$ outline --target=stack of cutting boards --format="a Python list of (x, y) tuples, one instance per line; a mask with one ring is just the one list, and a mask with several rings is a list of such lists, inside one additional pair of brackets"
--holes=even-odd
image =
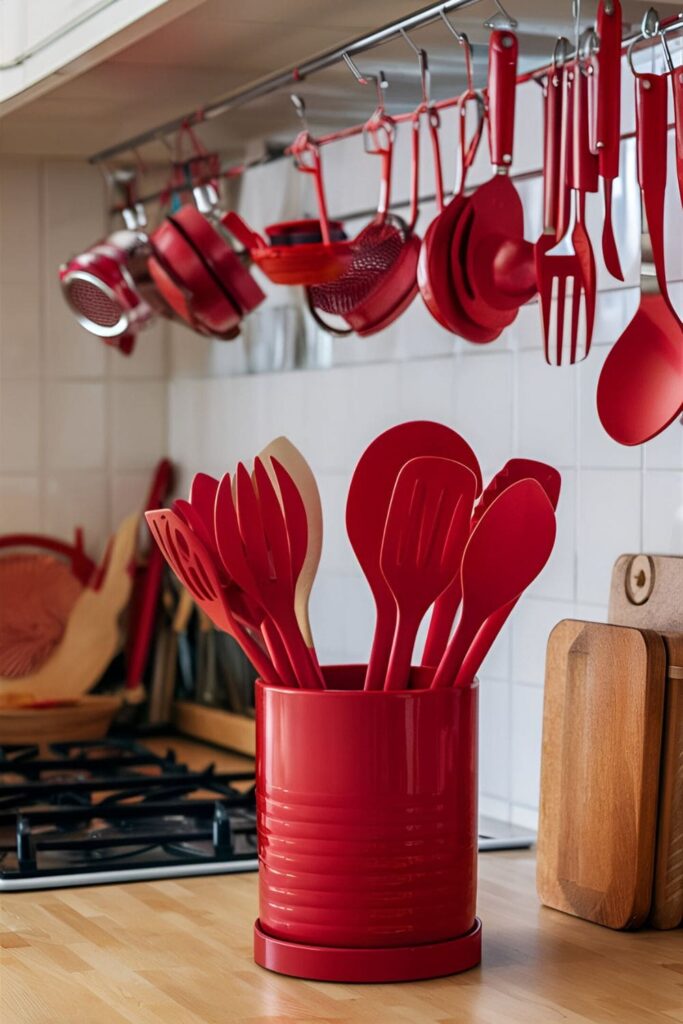
[(683, 922), (683, 557), (622, 555), (614, 565), (607, 624), (565, 620), (556, 625), (549, 638), (546, 664), (537, 873), (537, 891), (542, 902), (548, 906), (618, 930), (646, 925), (662, 929), (678, 928)]

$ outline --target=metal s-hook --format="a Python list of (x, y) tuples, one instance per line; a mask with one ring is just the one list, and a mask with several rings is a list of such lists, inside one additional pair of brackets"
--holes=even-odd
[(309, 127), (306, 114), (306, 107), (303, 98), (297, 94), (292, 93), (290, 96), (290, 100), (300, 121), (302, 126), (302, 130), (308, 134), (309, 130)]
[(518, 21), (507, 12), (499, 0), (494, 0), (497, 10), (495, 14), (489, 18), (485, 20), (483, 24), (485, 28), (492, 30), (502, 29), (513, 30), (518, 27)]
[(468, 36), (464, 33), (460, 33), (451, 22), (447, 16), (445, 10), (441, 9), (439, 13), (442, 20), (448, 29), (465, 51), (467, 90), (468, 95), (473, 94), (474, 90), (473, 83), (473, 57), (472, 48)]
[(362, 85), (375, 84), (377, 99), (377, 104), (376, 113), (380, 116), (384, 116), (385, 112), (384, 90), (388, 89), (388, 83), (382, 70), (379, 71), (378, 75), (362, 73), (349, 54), (345, 52), (342, 55), (344, 61), (356, 80)]
[(400, 27), (400, 34), (404, 40), (417, 56), (418, 60), (420, 75), (422, 99), (422, 103), (425, 108), (429, 106), (430, 102), (430, 75), (427, 52), (423, 49), (418, 47), (410, 38), (404, 29)]
[(646, 12), (642, 19), (640, 33), (631, 42), (627, 50), (627, 61), (631, 71), (635, 78), (640, 78), (643, 74), (637, 71), (633, 62), (633, 51), (635, 46), (644, 40), (654, 39), (658, 34), (661, 38), (660, 22), (658, 13), (654, 7), (650, 7)]

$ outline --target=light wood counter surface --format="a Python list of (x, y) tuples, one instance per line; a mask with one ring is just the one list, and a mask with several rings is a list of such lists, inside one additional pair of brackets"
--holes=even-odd
[[(536, 899), (532, 853), (484, 853), (480, 858), (479, 915), (483, 921), (484, 949), (482, 966), (459, 976), (427, 982), (366, 986), (313, 983), (281, 977), (257, 967), (251, 958), (252, 927), (257, 911), (257, 874), (198, 877), (166, 881), (10, 894), (0, 896), (0, 1024), (354, 1024), (518, 1024), (628, 1024), (683, 1023), (683, 931), (617, 933), (541, 907)], [(244, 760), (184, 742), (175, 744), (181, 756), (199, 765), (214, 759), (222, 768), (244, 766)]]

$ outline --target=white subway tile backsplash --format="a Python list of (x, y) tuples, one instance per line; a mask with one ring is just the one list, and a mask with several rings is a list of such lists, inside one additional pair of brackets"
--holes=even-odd
[(570, 602), (542, 600), (529, 596), (523, 596), (511, 614), (512, 632), (512, 667), (511, 676), (516, 682), (543, 687), (547, 639), (553, 627), (561, 620), (574, 617), (574, 604)]
[(663, 471), (648, 473), (648, 485), (644, 493), (643, 524), (643, 550), (654, 553), (683, 554), (683, 474)]
[(513, 455), (514, 357), (512, 353), (487, 351), (481, 354), (469, 353), (455, 361), (455, 416), (450, 422), (465, 438), (475, 450), (482, 465), (491, 466), (500, 466)]
[(577, 601), (600, 604), (608, 592), (612, 566), (617, 556), (624, 552), (641, 550), (642, 541), (641, 476), (637, 470), (582, 470), (579, 475), (579, 487), (577, 549), (581, 554), (578, 562)]
[(39, 470), (41, 413), (40, 386), (39, 380), (4, 380), (0, 381), (0, 467), (2, 472), (32, 474)]
[(517, 455), (549, 462), (560, 468), (573, 467), (576, 461), (576, 416), (577, 380), (576, 368), (571, 366), (549, 366), (545, 361), (542, 350), (528, 352), (521, 352), (518, 357)]
[(46, 429), (46, 456), (48, 466), (53, 469), (64, 470), (104, 470), (106, 443), (105, 437), (106, 417), (106, 390), (103, 382), (78, 382), (57, 380), (48, 385), (45, 403)]
[[(40, 304), (36, 302), (36, 282), (29, 277), (21, 281), (14, 282), (0, 278), (0, 336), (2, 340), (0, 354), (0, 374), (3, 380), (37, 377), (40, 371), (42, 326)], [(5, 243), (5, 239), (0, 239), (0, 251)]]
[(543, 710), (543, 690), (514, 682), (511, 687), (512, 711), (510, 722), (511, 744), (511, 798), (513, 803), (533, 810), (538, 807)]
[(577, 368), (579, 372), (579, 459), (582, 467), (591, 468), (611, 468), (636, 469), (641, 465), (642, 453), (640, 446), (625, 446), (613, 441), (602, 426), (598, 414), (596, 402), (596, 392), (599, 376), (610, 349), (606, 346), (596, 346), (590, 353), (588, 358)]
[(13, 476), (0, 476), (0, 534), (38, 532), (44, 528), (41, 518), (40, 481), (37, 476)]
[(164, 381), (135, 380), (118, 380), (113, 385), (111, 399), (111, 411), (109, 437), (113, 467), (117, 470), (142, 468), (153, 464), (166, 453), (167, 426), (166, 417), (167, 389)]
[(65, 472), (46, 476), (45, 482), (45, 498), (43, 528), (47, 533), (70, 540), (77, 525), (84, 529), (86, 551), (95, 559), (100, 559), (111, 530), (108, 487), (105, 474), (94, 473), (73, 473)]
[(479, 784), (480, 792), (489, 796), (508, 801), (510, 795), (510, 720), (511, 710), (510, 687), (508, 681), (502, 682), (487, 678), (480, 672), (479, 703), (479, 745), (480, 767)]

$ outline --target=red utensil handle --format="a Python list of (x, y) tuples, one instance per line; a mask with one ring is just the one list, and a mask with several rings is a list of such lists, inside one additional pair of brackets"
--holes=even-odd
[(677, 177), (681, 200), (683, 204), (683, 66), (674, 69), (671, 73), (671, 80), (673, 96), (675, 127), (675, 142)]
[(570, 182), (571, 187), (583, 193), (598, 191), (598, 157), (590, 151), (589, 105), (589, 77), (594, 71), (592, 63), (577, 62), (575, 66), (573, 88), (573, 141)]
[[(468, 173), (476, 157), (483, 132), (485, 116), (485, 106), (481, 94), (468, 90), (460, 96), (457, 106), (457, 114), (459, 121), (459, 154), (461, 171), (459, 183), (454, 187), (453, 196), (462, 195), (464, 190)], [(468, 143), (467, 140), (467, 106), (470, 101), (474, 101), (477, 106), (477, 121), (475, 129)]]
[(266, 248), (267, 244), (263, 238), (251, 229), (243, 219), (238, 214), (233, 211), (228, 211), (221, 219), (223, 224), (230, 232), (248, 251), (261, 248)]
[(596, 28), (599, 39), (599, 49), (597, 57), (596, 108), (596, 119), (595, 132), (600, 176), (611, 180), (619, 176), (621, 71), (622, 17), (620, 0), (601, 1), (598, 8)]
[(432, 108), (428, 112), (428, 118), (430, 137), (432, 147), (434, 170), (436, 203), (438, 212), (443, 211), (444, 205), (443, 177), (439, 135), (440, 119), (438, 111)]
[(307, 132), (303, 132), (295, 141), (291, 148), (297, 167), (300, 171), (312, 175), (319, 212), (322, 240), (325, 245), (329, 245), (331, 240), (322, 172), (320, 153), (318, 147)]
[(395, 129), (394, 122), (387, 116), (371, 119), (365, 126), (363, 132), (365, 150), (370, 155), (377, 155), (381, 157), (380, 192), (377, 211), (379, 218), (383, 222), (390, 207), (391, 197), (391, 183)]
[(564, 236), (569, 226), (571, 210), (571, 189), (573, 146), (573, 133), (572, 129), (573, 109), (574, 81), (575, 70), (573, 66), (565, 66), (562, 71), (562, 96), (560, 144), (560, 166), (557, 185), (558, 189), (558, 208), (557, 213), (556, 236), (558, 241)]
[(544, 214), (543, 219), (544, 229), (557, 229), (560, 200), (564, 177), (561, 173), (561, 154), (563, 78), (563, 69), (557, 68), (549, 73), (546, 86), (545, 107), (543, 181), (544, 203)]
[(491, 163), (498, 168), (508, 169), (512, 162), (518, 47), (517, 37), (512, 32), (505, 30), (496, 30), (491, 33), (489, 44), (488, 100), (489, 144)]

